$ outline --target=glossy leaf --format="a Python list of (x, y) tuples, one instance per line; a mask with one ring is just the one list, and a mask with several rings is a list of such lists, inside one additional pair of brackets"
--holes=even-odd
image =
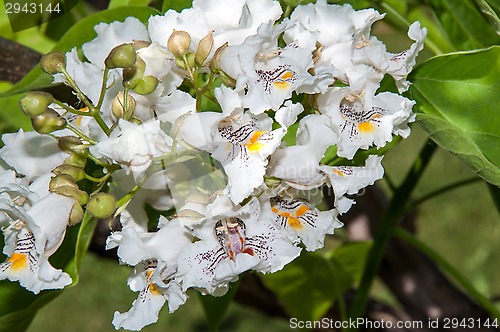
[(178, 12), (179, 12), (186, 8), (190, 8), (192, 5), (192, 0), (164, 0), (162, 8), (162, 12), (165, 12), (169, 10), (174, 10)]
[(373, 243), (367, 240), (366, 242), (354, 242), (344, 243), (333, 251), (330, 259), (335, 266), (338, 272), (342, 277), (338, 286), (341, 292), (348, 290), (354, 283), (358, 283), (361, 279), (363, 272), (367, 255)]
[[(90, 41), (96, 37), (94, 26), (100, 23), (110, 23), (116, 21), (123, 21), (128, 17), (135, 17), (146, 23), (150, 16), (160, 13), (153, 8), (142, 6), (126, 6), (105, 10), (89, 16), (83, 19), (73, 26), (61, 39), (55, 46), (54, 50), (66, 52), (69, 51), (74, 47), (79, 47), (85, 43)], [(29, 73), (18, 83), (11, 90), (1, 95), (11, 95), (32, 90), (45, 88), (51, 86), (52, 76), (45, 74), (38, 66)]]
[(457, 50), (468, 50), (492, 46), (500, 43), (500, 37), (485, 17), (481, 13), (475, 4), (473, 0), (429, 0), (428, 2), (439, 19), (449, 38)]
[(274, 292), (285, 306), (290, 316), (302, 320), (316, 320), (321, 319), (331, 306), (339, 294), (336, 279), (338, 275), (334, 266), (329, 260), (319, 254), (303, 252), (299, 258), (284, 267), (284, 269), (272, 274), (263, 275), (261, 278), (265, 286)]
[(152, 1), (150, 0), (111, 0), (108, 7), (109, 9), (124, 6), (146, 6)]
[(500, 47), (496, 46), (485, 50), (450, 54), (431, 59), (418, 68), (411, 77), (413, 84), (410, 91), (416, 102), (420, 113), (417, 118), (422, 126), (432, 138), (443, 148), (455, 154), (471, 166), (484, 179), (496, 185), (500, 185), (500, 118), (498, 114), (498, 105), (500, 105), (500, 58)]

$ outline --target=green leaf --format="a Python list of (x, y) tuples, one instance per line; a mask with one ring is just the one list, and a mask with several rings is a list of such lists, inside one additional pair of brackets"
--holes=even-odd
[(330, 257), (331, 262), (335, 265), (337, 271), (342, 277), (338, 285), (341, 292), (348, 290), (355, 283), (359, 283), (363, 273), (366, 259), (369, 251), (372, 246), (372, 241), (364, 241), (362, 242), (354, 242), (344, 243), (333, 251)]
[[(39, 309), (61, 294), (65, 290), (46, 290), (35, 296), (34, 294), (24, 289), (16, 282), (11, 282), (7, 280), (0, 281), (0, 332), (14, 331), (19, 332), (26, 330)], [(64, 269), (71, 277), (73, 282), (69, 287), (76, 285), (78, 281), (78, 274), (82, 259), (86, 252), (96, 225), (97, 221), (88, 214), (86, 214), (82, 223), (78, 226), (68, 228), (65, 238), (61, 246), (54, 255), (50, 258), (50, 262), (57, 268), (65, 267)]]
[(174, 10), (178, 12), (182, 11), (183, 9), (192, 7), (192, 0), (163, 0), (162, 12), (165, 12), (169, 10)]
[(117, 8), (117, 7), (126, 6), (146, 6), (152, 1), (150, 0), (111, 0), (109, 4), (108, 9)]
[[(142, 6), (126, 6), (105, 10), (89, 16), (81, 20), (70, 29), (68, 31), (55, 46), (54, 50), (66, 52), (71, 50), (74, 47), (79, 47), (85, 43), (90, 41), (96, 37), (95, 26), (100, 23), (110, 23), (116, 21), (123, 21), (128, 17), (135, 17), (146, 23), (150, 16), (159, 14), (159, 12), (153, 8)], [(7, 96), (33, 90), (46, 88), (52, 85), (52, 77), (44, 72), (37, 66), (10, 90), (0, 95), (1, 96)]]
[(235, 283), (232, 283), (230, 287), (228, 292), (224, 295), (220, 297), (216, 297), (208, 295), (202, 295), (201, 293), (197, 292), (199, 298), (202, 304), (209, 328), (210, 331), (218, 331), (221, 324), (235, 295), (239, 285), (239, 281)]
[(492, 46), (500, 43), (500, 37), (490, 23), (485, 18), (474, 4), (473, 0), (431, 0), (428, 1), (447, 33), (449, 38), (455, 46), (457, 50), (468, 50)]
[(441, 56), (431, 59), (418, 68), (411, 77), (413, 84), (410, 91), (417, 103), (418, 110), (424, 114), (419, 114), (417, 118), (422, 126), (436, 143), (445, 149), (455, 154), (471, 166), (484, 179), (496, 185), (500, 185), (500, 118), (498, 114), (498, 105), (500, 105), (500, 58), (500, 47), (496, 46), (488, 49), (471, 52), (464, 52)]
[(294, 317), (300, 320), (316, 320), (321, 319), (331, 306), (340, 293), (337, 287), (337, 283), (336, 279), (338, 275), (335, 268), (330, 260), (316, 253), (303, 252), (300, 257), (291, 263), (285, 266), (283, 270), (274, 273), (260, 276), (266, 287), (274, 292), (285, 306), (290, 316)]

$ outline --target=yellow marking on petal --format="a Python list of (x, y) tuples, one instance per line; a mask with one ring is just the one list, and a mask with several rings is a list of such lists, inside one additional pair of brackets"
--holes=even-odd
[(15, 271), (21, 270), (27, 268), (27, 257), (25, 254), (19, 253), (15, 253), (6, 261), (12, 264), (11, 265), (10, 268)]
[(249, 140), (251, 142), (249, 143), (244, 144), (248, 149), (249, 152), (253, 152), (258, 151), (265, 146), (264, 145), (264, 144), (258, 141), (263, 134), (267, 132), (263, 131), (257, 131), (253, 133)]
[(289, 87), (291, 85), (287, 82), (273, 82), (274, 86), (280, 89), (285, 89)]
[(78, 116), (76, 122), (77, 126), (81, 126), (81, 121), (82, 123), (83, 116)]
[(276, 214), (280, 213), (279, 212), (279, 210), (275, 207), (273, 205), (272, 210), (272, 212)]
[(344, 173), (340, 172), (342, 171), (337, 170), (333, 170), (333, 174), (334, 173), (340, 176), (344, 176)]
[(301, 207), (300, 205), (296, 212), (296, 216), (300, 217), (301, 216), (303, 215), (308, 211), (311, 209), (309, 207), (305, 205), (301, 205)]
[(293, 73), (292, 73), (288, 71), (286, 72), (280, 77), (284, 80), (293, 78)]
[(289, 226), (297, 230), (302, 229), (303, 227), (303, 225), (298, 218), (293, 217), (289, 217), (287, 222)]
[(161, 295), (161, 292), (157, 286), (151, 283), (149, 285), (149, 290), (152, 295)]
[(374, 126), (369, 122), (358, 123), (358, 130), (361, 132), (366, 133), (370, 132), (374, 130)]

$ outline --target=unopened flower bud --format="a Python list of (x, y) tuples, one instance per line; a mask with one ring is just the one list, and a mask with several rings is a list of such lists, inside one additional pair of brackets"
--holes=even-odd
[(85, 156), (83, 156), (75, 154), (71, 154), (68, 158), (65, 159), (64, 164), (71, 165), (80, 168), (85, 168), (87, 159)]
[(105, 60), (105, 64), (109, 69), (118, 68), (128, 68), (132, 67), (135, 63), (137, 58), (136, 52), (134, 49), (132, 44), (122, 44), (112, 49), (108, 56)]
[(233, 89), (236, 85), (236, 81), (231, 77), (224, 72), (222, 71), (220, 71), (219, 74), (221, 78), (223, 83), (227, 86), (229, 87), (233, 87)]
[(25, 96), (20, 99), (19, 104), (21, 109), (26, 115), (30, 117), (34, 117), (39, 115), (44, 112), (53, 101), (53, 96), (49, 93), (38, 91), (31, 91), (33, 92), (28, 92)]
[(57, 188), (66, 186), (70, 186), (78, 189), (78, 185), (76, 183), (74, 178), (69, 175), (65, 174), (60, 174), (51, 178), (49, 184), (49, 191), (54, 192)]
[(41, 134), (45, 134), (50, 133), (57, 130), (63, 129), (66, 125), (66, 120), (62, 117), (54, 110), (48, 107), (44, 112), (35, 117), (31, 119), (34, 130)]
[(49, 74), (53, 75), (62, 72), (66, 67), (66, 57), (64, 53), (57, 51), (53, 51), (41, 57), (40, 64), (42, 70)]
[(220, 70), (220, 58), (224, 51), (228, 46), (228, 43), (226, 42), (215, 51), (210, 63), (210, 68), (213, 73), (218, 73)]
[(127, 112), (127, 114), (132, 114), (136, 106), (136, 102), (134, 98), (129, 94), (127, 94), (127, 97), (125, 101), (124, 92), (120, 91), (113, 101), (111, 107), (112, 113), (117, 119), (122, 118), (123, 118), (125, 109)]
[(53, 173), (57, 175), (61, 174), (65, 174), (70, 176), (77, 182), (83, 180), (85, 177), (85, 171), (81, 168), (74, 166), (66, 164), (62, 164), (53, 169), (52, 172)]
[(88, 155), (88, 147), (82, 143), (80, 139), (78, 137), (72, 136), (64, 136), (58, 138), (58, 147), (63, 151), (69, 154), (75, 154), (79, 155), (84, 156)]
[(92, 214), (95, 217), (101, 219), (106, 218), (112, 215), (116, 208), (116, 200), (114, 196), (110, 194), (101, 192), (92, 196), (88, 202), (86, 207), (88, 212)]
[(196, 64), (200, 65), (201, 66), (207, 58), (211, 51), (213, 46), (214, 40), (213, 36), (212, 35), (214, 31), (212, 29), (205, 37), (201, 39), (198, 45), (196, 52), (195, 60)]
[(83, 220), (84, 215), (84, 211), (80, 204), (76, 203), (75, 203), (72, 208), (70, 212), (68, 225), (71, 226), (77, 225), (79, 223)]
[(169, 38), (167, 44), (168, 49), (172, 52), (175, 57), (180, 58), (188, 52), (191, 40), (189, 33), (179, 30), (174, 29), (173, 32)]
[(139, 57), (138, 56), (135, 63), (132, 67), (128, 68), (124, 68), (123, 73), (123, 86), (127, 88), (132, 89), (142, 80), (144, 73), (146, 65), (144, 61)]
[(138, 81), (138, 84), (132, 89), (138, 94), (143, 95), (147, 95), (151, 93), (155, 90), (159, 83), (158, 79), (152, 76), (145, 76), (143, 79)]
[(76, 200), (80, 205), (84, 205), (89, 201), (89, 197), (87, 193), (79, 189), (72, 186), (61, 186), (63, 187), (59, 187), (55, 188), (53, 192), (57, 194), (72, 198)]
[(134, 49), (134, 50), (138, 51), (137, 50), (148, 47), (151, 43), (147, 41), (141, 40), (133, 40), (133, 44), (132, 45)]

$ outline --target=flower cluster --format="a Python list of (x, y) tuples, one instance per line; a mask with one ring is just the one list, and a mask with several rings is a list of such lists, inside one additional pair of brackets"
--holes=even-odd
[[(4, 146), (0, 151), (0, 223), (4, 228), (6, 261), (0, 265), (0, 279), (18, 280), (27, 289), (36, 293), (44, 289), (62, 288), (72, 282), (68, 274), (51, 266), (46, 259), (60, 247), (67, 226), (80, 222), (85, 212), (99, 219), (119, 218), (122, 228), (109, 235), (107, 249), (116, 248), (121, 263), (134, 266), (129, 281), (130, 289), (140, 293), (128, 312), (114, 314), (113, 326), (136, 331), (156, 321), (165, 301), (171, 313), (186, 301), (188, 288), (221, 297), (242, 272), (252, 270), (268, 274), (279, 270), (299, 256), (301, 250), (313, 251), (323, 247), (325, 236), (343, 225), (337, 218), (355, 204), (351, 196), (383, 176), (382, 157), (357, 151), (383, 147), (395, 135), (406, 137), (410, 131), (408, 124), (414, 120), (413, 101), (393, 92), (378, 92), (382, 78), (392, 76), (400, 93), (408, 89), (407, 74), (411, 71), (427, 31), (415, 22), (407, 34), (414, 42), (409, 49), (396, 54), (387, 52), (384, 44), (371, 34), (371, 26), (385, 16), (372, 9), (355, 11), (350, 5), (329, 5), (324, 1), (296, 7), (288, 18), (281, 19), (283, 11), (276, 0), (194, 0), (192, 8), (151, 17), (147, 25), (132, 17), (120, 22), (96, 25), (97, 38), (67, 53), (51, 52), (41, 60), (42, 69), (54, 76), (54, 82), (71, 86), (78, 100), (75, 104), (62, 102), (43, 92), (30, 92), (21, 101), (22, 110), (31, 118), (35, 131), (3, 135)], [(331, 188), (332, 198), (320, 211), (325, 186)], [(146, 205), (161, 213), (159, 220), (149, 220)], [(84, 192), (82, 183), (93, 184), (92, 195)], [(364, 165), (353, 164), (354, 154), (365, 161)]]

